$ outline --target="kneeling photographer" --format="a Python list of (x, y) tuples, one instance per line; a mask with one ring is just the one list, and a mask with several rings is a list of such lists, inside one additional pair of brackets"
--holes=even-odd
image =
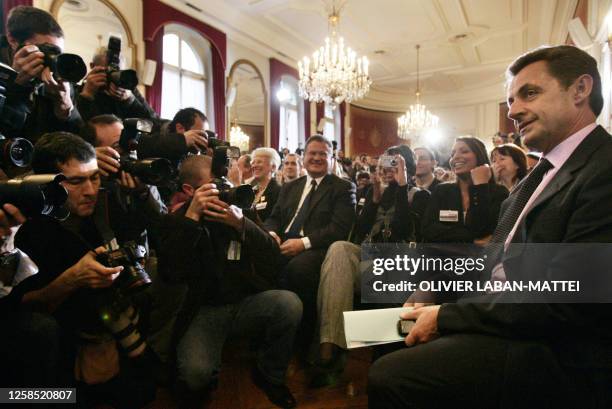
[(188, 157), (182, 164), (182, 173), (189, 171), (190, 177), (181, 177), (185, 183), (197, 183), (202, 185), (183, 186), (183, 191), (193, 197), (180, 208), (165, 218), (162, 230), (163, 247), (160, 251), (159, 266), (161, 277), (170, 283), (185, 282), (188, 288), (174, 326), (174, 346), (176, 350), (177, 394), (184, 407), (196, 407), (199, 396), (215, 385), (221, 365), (221, 355), (224, 343), (231, 336), (248, 337), (256, 340), (259, 350), (253, 376), (254, 383), (264, 391), (272, 402), (281, 407), (295, 407), (295, 400), (285, 383), (286, 370), (291, 356), (295, 333), (301, 320), (302, 306), (298, 297), (290, 291), (276, 290), (276, 261), (280, 255), (279, 246), (269, 234), (245, 215), (251, 210), (242, 210), (236, 203), (248, 209), (253, 201), (253, 191), (246, 184), (236, 189), (230, 187), (222, 176), (227, 172), (227, 153), (223, 154), (224, 146), (217, 146), (212, 161), (209, 156), (197, 155)]
[(32, 164), (35, 174), (62, 173), (65, 178), (61, 183), (67, 192), (66, 206), (71, 214), (63, 220), (42, 215), (32, 217), (22, 225), (15, 238), (15, 245), (29, 255), (39, 268), (39, 273), (28, 279), (31, 290), (23, 295), (23, 303), (52, 313), (61, 327), (64, 373), (72, 376), (78, 388), (79, 404), (90, 408), (98, 402), (108, 403), (117, 408), (131, 408), (140, 407), (155, 398), (155, 385), (151, 375), (152, 357), (138, 329), (139, 313), (132, 301), (133, 296), (152, 282), (142, 266), (142, 256), (133, 243), (122, 243), (120, 248), (110, 226), (103, 200), (99, 200), (100, 178), (94, 148), (80, 137), (69, 133), (57, 132), (44, 135), (36, 144)]

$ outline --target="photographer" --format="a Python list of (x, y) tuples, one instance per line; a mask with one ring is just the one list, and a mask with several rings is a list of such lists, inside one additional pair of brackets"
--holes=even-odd
[(155, 113), (140, 93), (136, 87), (132, 90), (122, 88), (117, 85), (108, 78), (107, 56), (108, 50), (106, 47), (101, 47), (93, 58), (90, 64), (91, 69), (87, 76), (85, 81), (80, 90), (77, 100), (77, 107), (84, 121), (87, 121), (96, 116), (104, 114), (112, 114), (117, 116), (122, 119), (129, 118), (139, 118), (152, 119), (156, 117)]
[(205, 114), (194, 108), (185, 108), (178, 111), (172, 121), (161, 126), (159, 132), (147, 138), (143, 138), (138, 145), (138, 155), (141, 157), (163, 157), (168, 159), (176, 165), (189, 153), (206, 153), (208, 146), (206, 132), (209, 128), (208, 120)]
[(138, 310), (131, 301), (131, 293), (124, 292), (124, 284), (133, 283), (135, 265), (124, 263), (111, 267), (100, 262), (107, 254), (104, 245), (108, 245), (114, 252), (118, 249), (117, 242), (107, 220), (103, 200), (98, 197), (100, 185), (100, 172), (97, 166), (94, 148), (79, 137), (68, 133), (59, 132), (44, 135), (36, 144), (32, 166), (35, 174), (60, 172), (67, 178), (61, 183), (68, 193), (67, 206), (71, 216), (62, 221), (43, 215), (31, 218), (22, 225), (15, 238), (15, 245), (28, 254), (40, 269), (39, 273), (22, 282), (30, 289), (23, 297), (23, 305), (49, 312), (56, 318), (62, 331), (64, 376), (72, 375), (77, 382), (80, 405), (90, 407), (99, 402), (108, 403), (117, 408), (133, 408), (142, 406), (155, 397), (155, 386), (151, 376), (151, 355), (137, 327), (139, 322)]
[(12, 9), (7, 19), (7, 37), (1, 41), (5, 49), (1, 54), (3, 58), (2, 62), (10, 66), (19, 73), (13, 84), (7, 88), (5, 104), (28, 116), (22, 129), (4, 129), (7, 133), (24, 136), (34, 142), (45, 132), (64, 131), (77, 132), (81, 122), (80, 115), (73, 102), (75, 97), (72, 84), (55, 78), (49, 67), (45, 66), (45, 54), (39, 49), (43, 44), (61, 50), (64, 45), (63, 31), (53, 17), (45, 11), (33, 7), (19, 6)]
[(160, 253), (160, 274), (170, 283), (187, 282), (188, 290), (176, 321), (174, 336), (179, 393), (185, 407), (195, 407), (197, 403), (188, 401), (215, 384), (221, 364), (221, 354), (224, 343), (231, 335), (254, 337), (258, 342), (257, 365), (253, 373), (255, 384), (262, 389), (273, 403), (284, 408), (295, 407), (295, 400), (285, 383), (285, 375), (292, 353), (294, 336), (301, 319), (302, 307), (300, 300), (294, 293), (274, 289), (276, 285), (275, 261), (280, 257), (279, 247), (271, 236), (243, 214), (241, 209), (220, 200), (218, 187), (211, 182), (211, 160), (209, 156), (198, 155), (187, 158), (183, 163), (184, 170), (189, 169), (195, 177), (184, 178), (185, 183), (204, 183), (184, 190), (193, 197), (173, 214), (166, 216), (162, 233), (164, 245)]
[(148, 247), (147, 229), (155, 228), (160, 219), (161, 215), (167, 213), (167, 209), (161, 198), (157, 187), (145, 184), (138, 178), (125, 171), (121, 170), (119, 160), (121, 156), (126, 154), (119, 143), (124, 126), (119, 118), (113, 115), (100, 115), (91, 119), (82, 131), (83, 138), (95, 146), (98, 167), (102, 175), (102, 187), (106, 190), (107, 194), (111, 226), (116, 233), (119, 242), (135, 241)]

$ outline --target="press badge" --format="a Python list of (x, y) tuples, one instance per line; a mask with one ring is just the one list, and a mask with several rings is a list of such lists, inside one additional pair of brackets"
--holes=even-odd
[(238, 261), (240, 260), (241, 252), (241, 243), (237, 241), (232, 240), (230, 243), (228, 250), (227, 259), (233, 261)]
[(439, 215), (439, 221), (444, 222), (458, 222), (459, 220), (459, 212), (456, 210), (440, 210)]
[(362, 197), (361, 199), (360, 197), (359, 204), (360, 205), (364, 205), (366, 200), (366, 198)]
[(258, 203), (255, 205), (256, 209), (257, 210), (261, 210), (266, 209), (267, 205), (267, 202), (261, 202), (263, 203)]

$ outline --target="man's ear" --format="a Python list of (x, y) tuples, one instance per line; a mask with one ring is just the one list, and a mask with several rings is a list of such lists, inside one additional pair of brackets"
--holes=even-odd
[(8, 42), (13, 52), (18, 48), (19, 44), (19, 43), (15, 38), (11, 36), (11, 34), (7, 32), (7, 34), (6, 34)]
[(589, 74), (584, 74), (575, 80), (574, 85), (575, 92), (574, 93), (574, 102), (578, 105), (583, 103), (586, 101), (587, 105), (590, 96), (593, 90), (593, 79)]
[(181, 124), (180, 123), (176, 123), (175, 128), (177, 133), (184, 133), (186, 131), (185, 127)]
[(195, 189), (190, 185), (186, 183), (183, 183), (181, 187), (182, 191), (190, 197), (193, 197)]

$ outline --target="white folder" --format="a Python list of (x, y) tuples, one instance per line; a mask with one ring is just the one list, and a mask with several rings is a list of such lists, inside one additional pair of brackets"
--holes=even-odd
[(403, 341), (405, 337), (398, 334), (397, 324), (400, 319), (399, 314), (414, 309), (411, 307), (394, 308), (354, 311), (348, 311), (344, 312), (344, 326), (347, 346), (349, 349), (353, 348), (383, 344)]

